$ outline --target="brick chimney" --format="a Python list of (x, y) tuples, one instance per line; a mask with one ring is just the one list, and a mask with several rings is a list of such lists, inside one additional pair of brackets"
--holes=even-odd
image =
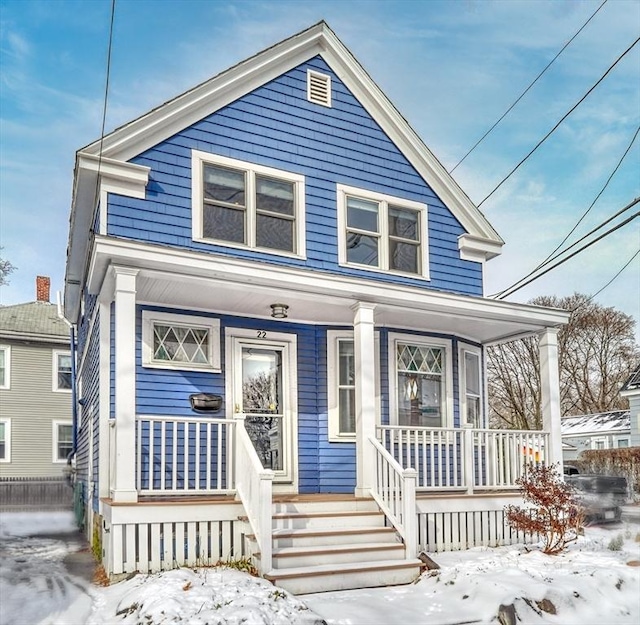
[(50, 278), (45, 276), (37, 276), (36, 281), (36, 293), (37, 301), (48, 302), (50, 301)]

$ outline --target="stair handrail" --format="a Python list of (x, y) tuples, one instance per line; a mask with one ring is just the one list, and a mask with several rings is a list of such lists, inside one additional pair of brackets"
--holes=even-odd
[(264, 468), (253, 445), (245, 426), (245, 415), (238, 413), (237, 418), (235, 454), (235, 481), (237, 494), (243, 505), (256, 540), (260, 554), (260, 564), (259, 569), (262, 574), (268, 573), (272, 567), (272, 485), (275, 474), (273, 470)]
[(407, 559), (415, 558), (417, 554), (417, 534), (416, 491), (417, 471), (413, 468), (403, 468), (376, 438), (370, 436), (369, 441), (374, 447), (376, 454), (376, 476), (374, 485), (371, 489), (371, 494), (382, 511), (403, 539), (405, 546), (405, 554)]

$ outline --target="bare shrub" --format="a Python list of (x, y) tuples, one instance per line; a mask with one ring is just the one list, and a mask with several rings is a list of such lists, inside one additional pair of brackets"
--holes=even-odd
[(521, 507), (510, 505), (505, 507), (507, 521), (512, 528), (528, 534), (538, 534), (543, 540), (543, 553), (551, 555), (555, 555), (564, 551), (568, 544), (576, 540), (583, 526), (584, 513), (576, 498), (573, 487), (565, 483), (558, 471), (557, 465), (541, 466), (530, 464), (524, 476), (515, 481), (521, 488), (522, 497), (529, 507)]

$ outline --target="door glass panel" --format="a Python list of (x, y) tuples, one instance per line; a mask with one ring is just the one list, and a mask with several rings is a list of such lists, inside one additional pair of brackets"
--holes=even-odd
[(283, 423), (282, 382), (282, 354), (281, 350), (249, 347), (242, 347), (242, 401), (243, 411), (246, 415), (245, 426), (264, 467), (275, 470), (283, 470)]

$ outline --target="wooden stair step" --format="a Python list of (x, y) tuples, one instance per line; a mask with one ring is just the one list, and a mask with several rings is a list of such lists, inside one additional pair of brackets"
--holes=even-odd
[[(303, 547), (285, 547), (274, 550), (272, 554), (273, 558), (284, 557), (302, 557), (318, 555), (351, 553), (356, 554), (360, 552), (372, 551), (400, 550), (404, 551), (404, 547), (403, 543), (398, 542), (396, 543), (367, 543), (352, 545), (339, 545), (327, 544), (315, 547), (311, 546)], [(255, 556), (260, 558), (260, 552), (256, 552)]]
[(345, 564), (336, 566), (334, 565), (320, 565), (304, 567), (293, 567), (285, 569), (273, 569), (263, 577), (270, 580), (277, 579), (287, 579), (299, 577), (304, 577), (330, 575), (335, 575), (365, 571), (369, 572), (374, 571), (382, 571), (394, 569), (422, 568), (424, 566), (421, 560), (417, 559), (406, 560), (382, 560), (369, 562)]

